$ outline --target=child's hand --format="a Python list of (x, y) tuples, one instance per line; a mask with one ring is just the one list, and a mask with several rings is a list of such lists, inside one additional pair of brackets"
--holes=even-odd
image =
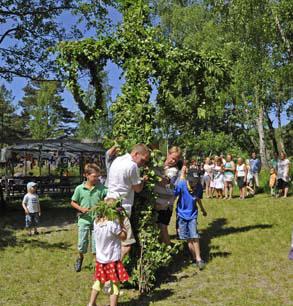
[(207, 211), (206, 213), (205, 209), (202, 209), (202, 214), (205, 218), (207, 215)]
[(29, 213), (29, 212), (26, 208), (25, 210), (25, 214), (28, 215)]
[(88, 208), (80, 208), (80, 210), (82, 213), (86, 213), (90, 211), (89, 210)]
[(41, 216), (41, 212), (39, 212), (39, 218)]

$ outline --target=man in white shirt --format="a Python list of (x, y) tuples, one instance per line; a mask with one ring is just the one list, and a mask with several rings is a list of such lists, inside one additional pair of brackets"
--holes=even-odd
[[(113, 198), (122, 197), (122, 204), (130, 219), (133, 204), (134, 200), (134, 192), (138, 193), (142, 191), (144, 185), (144, 181), (147, 180), (147, 177), (141, 178), (140, 179), (139, 168), (143, 166), (148, 162), (149, 158), (149, 149), (143, 144), (138, 144), (133, 147), (131, 152), (116, 158), (113, 162), (110, 168), (108, 178), (108, 189), (107, 198)], [(132, 231), (130, 222), (128, 218), (126, 218), (124, 224), (127, 231), (127, 239), (122, 242), (122, 258), (130, 251), (131, 245), (135, 243), (135, 239)]]

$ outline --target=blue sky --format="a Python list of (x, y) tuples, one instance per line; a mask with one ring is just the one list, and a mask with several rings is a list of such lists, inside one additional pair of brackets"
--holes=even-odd
[[(122, 72), (114, 63), (108, 62), (105, 69), (108, 73), (109, 84), (112, 88), (112, 99), (113, 101), (120, 92), (121, 85), (123, 84), (124, 80), (119, 78)], [(12, 91), (13, 97), (14, 97), (13, 101), (15, 105), (21, 100), (24, 94), (22, 89), (24, 88), (28, 81), (24, 78), (16, 77), (13, 81), (9, 83), (2, 79), (0, 79), (0, 84), (4, 83), (7, 88)], [(70, 92), (65, 88), (63, 95), (64, 100), (63, 104), (68, 108), (73, 111), (78, 111), (78, 108)], [(65, 13), (61, 15), (58, 21), (67, 29), (69, 29), (75, 21), (77, 19), (69, 13)], [(109, 15), (111, 19), (114, 23), (120, 22), (122, 18), (120, 13), (113, 9), (110, 9)], [(95, 35), (94, 31), (88, 31), (86, 36), (91, 36)], [(7, 44), (12, 42), (8, 41)], [(2, 32), (1, 28), (0, 33)], [(1, 58), (0, 63), (1, 65)]]
[[(119, 95), (121, 87), (124, 82), (123, 76), (122, 78), (120, 78), (122, 71), (116, 65), (109, 61), (106, 66), (105, 70), (107, 71), (108, 75), (108, 80), (109, 84), (112, 88), (112, 100), (115, 100), (116, 96)], [(24, 78), (17, 77), (10, 83), (0, 79), (0, 84), (4, 83), (9, 90), (11, 90), (14, 98), (14, 104), (16, 105), (23, 96), (23, 89), (27, 82)], [(72, 111), (78, 111), (78, 108), (70, 92), (65, 88), (63, 95), (64, 100), (63, 104)], [(58, 21), (63, 24), (65, 28), (69, 29), (75, 21), (75, 17), (69, 13), (65, 13), (61, 15)], [(115, 10), (111, 8), (109, 12), (109, 16), (114, 23), (120, 22), (122, 18), (120, 13)], [(282, 115), (282, 124), (286, 124), (288, 122), (285, 112)], [(154, 100), (156, 96), (156, 90), (154, 87), (151, 99)], [(95, 32), (87, 32), (85, 37), (90, 36), (94, 36)], [(274, 114), (271, 114), (271, 117), (274, 121), (274, 126), (276, 126), (276, 119)], [(0, 32), (5, 31), (3, 28)], [(289, 103), (292, 103), (292, 99)], [(0, 63), (1, 65), (1, 58)]]

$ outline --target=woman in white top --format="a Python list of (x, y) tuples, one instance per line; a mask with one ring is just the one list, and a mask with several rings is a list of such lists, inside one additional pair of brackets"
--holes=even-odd
[(204, 174), (203, 178), (205, 185), (206, 197), (208, 198), (212, 197), (211, 187), (212, 173), (213, 165), (209, 157), (208, 156), (205, 160), (204, 169)]
[(244, 199), (245, 197), (246, 188), (247, 174), (247, 169), (245, 164), (242, 158), (238, 158), (236, 169), (236, 178), (237, 184), (239, 188), (240, 195), (240, 199)]
[(280, 197), (283, 192), (283, 197), (286, 198), (288, 194), (289, 184), (290, 179), (289, 174), (290, 166), (290, 162), (286, 157), (286, 156), (285, 152), (281, 152), (280, 157), (277, 164), (277, 188), (279, 191), (279, 195)]
[(221, 199), (223, 198), (224, 180), (224, 171), (221, 157), (217, 157), (215, 160), (214, 175), (214, 177), (213, 184), (216, 191), (216, 198), (220, 198)]

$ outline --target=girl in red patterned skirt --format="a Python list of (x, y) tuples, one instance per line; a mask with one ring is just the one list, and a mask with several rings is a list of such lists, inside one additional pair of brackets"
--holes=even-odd
[(96, 306), (96, 300), (99, 293), (103, 288), (106, 282), (110, 284), (111, 291), (110, 296), (110, 306), (116, 306), (118, 302), (119, 290), (119, 286), (120, 282), (128, 281), (129, 277), (121, 261), (121, 240), (125, 240), (127, 236), (126, 230), (123, 225), (123, 218), (117, 207), (112, 205), (114, 201), (110, 198), (104, 202), (98, 204), (98, 215), (94, 223), (94, 233), (93, 233), (96, 245), (96, 267), (94, 276), (95, 282), (92, 288), (90, 300), (88, 306)]

